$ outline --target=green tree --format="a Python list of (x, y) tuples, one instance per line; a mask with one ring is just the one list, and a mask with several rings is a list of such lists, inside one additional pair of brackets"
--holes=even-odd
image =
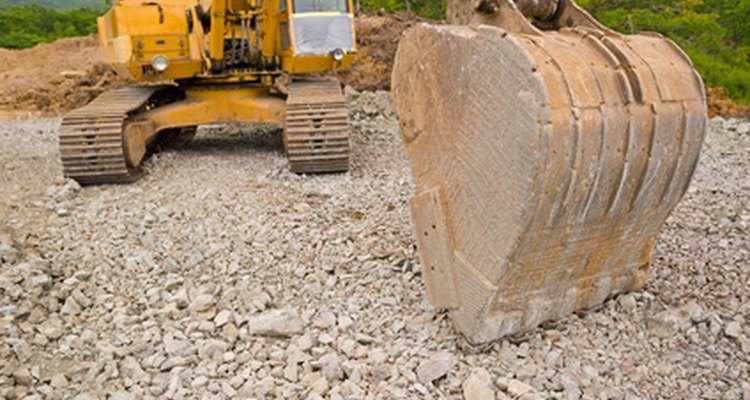
[(582, 0), (578, 3), (586, 8), (600, 21), (611, 28), (624, 33), (636, 33), (642, 31), (652, 31), (659, 32), (678, 43), (690, 57), (708, 85), (723, 87), (730, 97), (739, 102), (750, 103), (750, 0), (690, 0), (674, 1), (652, 0)]
[(96, 18), (103, 11), (99, 9), (83, 8), (61, 11), (34, 4), (0, 8), (0, 47), (9, 48), (23, 48), (30, 47), (43, 42), (51, 42), (64, 37), (88, 35), (96, 32)]

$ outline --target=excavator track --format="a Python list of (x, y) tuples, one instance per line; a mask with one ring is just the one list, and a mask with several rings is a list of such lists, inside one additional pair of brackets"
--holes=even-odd
[(69, 113), (63, 118), (59, 135), (59, 146), (64, 176), (75, 180), (81, 184), (122, 183), (131, 182), (140, 175), (136, 167), (128, 165), (123, 147), (123, 130), (126, 120), (131, 113), (145, 106), (155, 93), (164, 88), (155, 86), (151, 87), (129, 87), (106, 92), (87, 105)]
[(289, 87), (286, 118), (284, 130), (284, 144), (291, 171), (295, 173), (313, 173), (341, 172), (349, 170), (350, 151), (348, 114), (345, 97), (337, 80), (316, 80), (293, 82)]

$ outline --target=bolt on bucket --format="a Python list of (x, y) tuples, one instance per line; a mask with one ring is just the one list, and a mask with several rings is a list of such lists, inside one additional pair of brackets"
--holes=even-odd
[(662, 224), (687, 190), (696, 165), (707, 125), (704, 85), (686, 55), (672, 42), (656, 34), (623, 35), (607, 29), (571, 1), (496, 1), (480, 3), (471, 26), (439, 26), (422, 24), (409, 30), (401, 40), (393, 71), (392, 91), (417, 188), (417, 195), (412, 201), (413, 221), (430, 301), (437, 307), (448, 309), (456, 327), (471, 343), (481, 343), (534, 328), (539, 324), (600, 304), (615, 294), (640, 289), (646, 281), (650, 256)]

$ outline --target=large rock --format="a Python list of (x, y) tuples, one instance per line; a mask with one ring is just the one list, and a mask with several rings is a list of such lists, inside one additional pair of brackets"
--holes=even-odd
[(464, 398), (466, 400), (480, 400), (495, 399), (495, 388), (491, 376), (488, 371), (482, 368), (477, 368), (472, 371), (470, 376), (463, 382), (462, 387)]
[(434, 355), (421, 363), (417, 368), (417, 374), (420, 382), (424, 383), (428, 383), (438, 379), (446, 375), (451, 370), (455, 363), (455, 358), (451, 353), (441, 352)]
[(197, 296), (193, 300), (188, 307), (189, 311), (198, 313), (207, 311), (216, 304), (216, 300), (214, 296), (210, 294), (202, 294)]
[(251, 318), (248, 320), (249, 331), (252, 335), (278, 337), (289, 337), (303, 333), (304, 329), (304, 322), (295, 311), (288, 309), (276, 309)]

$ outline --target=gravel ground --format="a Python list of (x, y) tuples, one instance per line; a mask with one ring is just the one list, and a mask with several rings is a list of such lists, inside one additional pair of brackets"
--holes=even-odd
[(649, 399), (654, 398), (750, 399), (750, 177), (750, 122), (714, 120), (692, 188), (666, 225), (655, 250), (651, 279), (643, 292), (621, 296), (598, 308), (482, 348), (471, 348), (454, 332), (446, 315), (428, 304), (410, 226), (408, 200), (414, 189), (388, 93), (350, 93), (354, 129), (352, 172), (346, 174), (303, 177), (288, 173), (277, 129), (266, 127), (203, 128), (194, 142), (158, 153), (147, 163), (148, 174), (135, 184), (84, 188), (60, 178), (55, 135), (60, 119), (34, 119), (0, 123), (0, 397), (33, 399), (248, 398), (370, 399), (383, 398)]

